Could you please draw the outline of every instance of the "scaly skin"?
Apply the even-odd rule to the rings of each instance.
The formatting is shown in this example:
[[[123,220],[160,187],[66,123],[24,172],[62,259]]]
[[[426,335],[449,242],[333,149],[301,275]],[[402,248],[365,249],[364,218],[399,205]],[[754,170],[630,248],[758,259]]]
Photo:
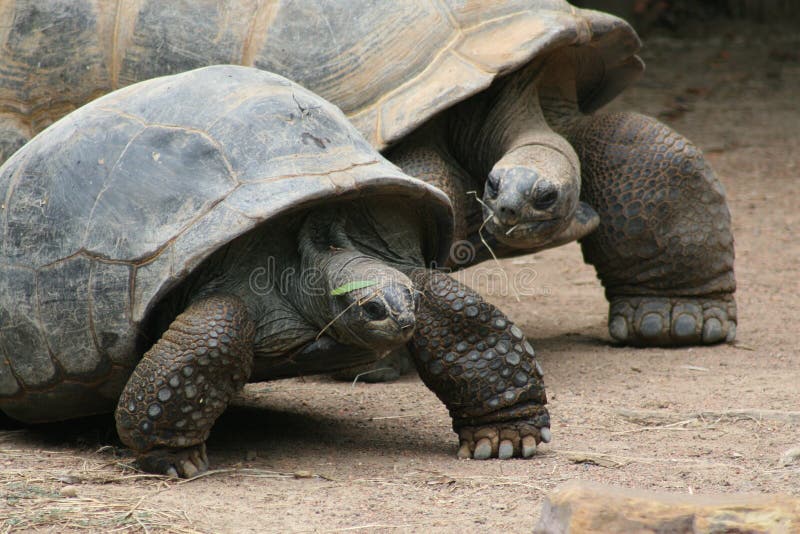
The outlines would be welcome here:
[[[471,226],[478,226],[481,222],[481,208],[473,196],[468,196],[468,190],[480,194],[483,188],[482,184],[471,177],[448,152],[444,144],[441,131],[443,127],[440,121],[411,134],[408,139],[387,153],[387,157],[407,174],[437,187],[447,194],[453,204],[454,220],[454,241],[466,239]]]
[[[733,271],[734,251],[730,219],[723,188],[698,149],[684,137],[652,118],[634,113],[612,113],[593,116],[580,121],[569,137],[581,160],[582,178],[581,199],[596,209],[601,219],[599,229],[581,241],[585,260],[595,266],[610,302],[609,331],[614,340],[628,344],[665,346],[714,343],[734,340],[736,328],[735,280]]]
[[[459,456],[480,459],[495,457],[532,456],[539,441],[549,441],[549,422],[541,370],[534,358],[533,350],[520,330],[499,311],[474,292],[441,273],[428,271],[412,275],[423,293],[419,314],[419,327],[410,347],[423,380],[448,407],[461,442]],[[137,365],[120,398],[116,413],[117,429],[123,442],[137,452],[139,464],[145,470],[174,476],[191,477],[209,468],[204,444],[213,425],[232,397],[249,378],[253,363],[254,325],[243,302],[233,296],[210,296],[193,303],[180,315]]]
[[[420,375],[424,382],[447,406],[453,420],[453,428],[460,438],[459,457],[474,459],[528,457],[535,452],[537,443],[550,440],[549,415],[544,406],[546,399],[541,369],[535,359],[533,349],[520,329],[499,310],[483,300],[480,295],[446,275],[432,271],[420,271],[411,276],[423,296],[417,318],[417,326],[410,348]]]
[[[196,302],[179,315],[157,343],[146,353],[133,372],[120,398],[116,412],[117,430],[123,442],[137,452],[140,466],[147,471],[185,477],[190,477],[209,468],[205,450],[205,442],[216,419],[224,411],[233,395],[244,386],[252,369],[254,327],[244,304],[236,297],[214,296]]]
[[[610,303],[608,325],[610,334],[616,341],[636,346],[674,346],[732,341],[736,334],[736,314],[733,240],[724,190],[700,152],[692,143],[655,119],[634,113],[612,113],[579,119],[568,136],[581,161],[581,200],[599,213],[600,227],[581,240],[585,260],[596,267]],[[460,183],[463,173],[434,151],[418,152],[408,147],[398,153],[400,163],[406,171],[432,183]],[[391,371],[371,374],[371,380],[392,380],[398,375],[400,357],[359,368],[358,372],[390,366]],[[595,218],[590,214],[562,239],[554,239],[552,246],[593,229]],[[461,228],[469,228],[464,207],[455,217],[461,217]],[[498,246],[496,251],[504,256],[509,251]],[[354,371],[339,374],[352,379]]]

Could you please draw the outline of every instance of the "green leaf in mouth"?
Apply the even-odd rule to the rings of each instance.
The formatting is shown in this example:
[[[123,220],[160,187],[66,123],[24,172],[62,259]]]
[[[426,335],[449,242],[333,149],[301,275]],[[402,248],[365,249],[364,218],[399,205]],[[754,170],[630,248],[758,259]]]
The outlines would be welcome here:
[[[362,281],[355,281],[349,282],[336,288],[331,291],[330,296],[337,296],[349,293],[356,290],[376,285],[379,282],[375,281],[360,280]]]

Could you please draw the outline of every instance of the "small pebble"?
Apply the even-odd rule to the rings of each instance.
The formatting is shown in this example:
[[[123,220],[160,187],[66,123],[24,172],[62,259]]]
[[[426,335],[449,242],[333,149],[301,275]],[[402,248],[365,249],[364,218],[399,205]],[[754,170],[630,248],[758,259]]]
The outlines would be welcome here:
[[[315,475],[309,471],[304,470],[301,470],[294,472],[294,478],[299,479],[311,478]]]
[[[61,488],[59,493],[62,497],[73,498],[78,496],[77,489],[73,486],[69,485]]]

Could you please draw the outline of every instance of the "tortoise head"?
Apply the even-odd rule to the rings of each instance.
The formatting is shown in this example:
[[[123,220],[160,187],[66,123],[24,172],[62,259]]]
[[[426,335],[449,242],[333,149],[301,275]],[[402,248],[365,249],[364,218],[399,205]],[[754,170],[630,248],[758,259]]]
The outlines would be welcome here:
[[[313,299],[311,321],[322,321],[319,326],[340,344],[370,349],[380,354],[409,342],[414,331],[419,299],[412,280],[405,273],[426,263],[427,232],[433,233],[449,246],[450,226],[453,214],[449,209],[438,213],[415,209],[391,196],[374,197],[316,207],[306,217],[299,234],[299,248],[304,268],[321,275],[322,280],[314,280],[315,290],[319,281],[326,291]],[[448,200],[443,193],[436,191],[436,202]],[[436,250],[433,257],[445,256]],[[439,247],[438,242],[429,248]]]
[[[570,148],[567,154],[558,147],[538,143],[519,147],[505,154],[491,169],[486,182],[483,195],[485,228],[501,243],[516,248],[538,248],[551,241],[569,226],[578,205],[580,184],[579,170],[575,163],[578,159]]]
[[[363,262],[359,269],[349,274],[350,281],[338,286],[346,290],[332,296],[330,304],[334,319],[330,327],[339,341],[380,351],[397,347],[409,341],[414,331],[418,301],[412,283],[405,275],[376,261],[373,266],[365,271]]]
[[[468,173],[476,177],[485,177],[482,202],[484,229],[498,242],[508,247],[527,250],[538,249],[552,240],[569,226],[578,204],[580,188],[580,164],[576,152],[567,140],[552,129],[543,115],[537,90],[538,71],[535,64],[500,79],[484,92],[460,104],[448,117],[448,133],[454,157]]]

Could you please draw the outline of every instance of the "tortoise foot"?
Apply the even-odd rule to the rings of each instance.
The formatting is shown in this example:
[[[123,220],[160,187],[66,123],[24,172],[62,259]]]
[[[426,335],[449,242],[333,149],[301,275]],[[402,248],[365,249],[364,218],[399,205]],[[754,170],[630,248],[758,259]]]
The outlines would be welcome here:
[[[551,440],[550,427],[539,427],[526,422],[507,422],[499,424],[475,427],[464,427],[459,430],[460,446],[457,458],[466,459],[484,460],[492,458],[504,459],[517,458],[529,458],[535,454],[538,444],[542,442],[546,443]]]
[[[618,297],[611,300],[608,325],[610,335],[616,341],[633,346],[672,346],[713,344],[723,342],[731,342],[735,339],[737,322],[735,302],[731,294],[713,297],[678,297],[674,298],[656,297]]]
[[[194,446],[179,449],[171,448],[158,448],[140,454],[137,459],[140,468],[147,472],[182,478],[191,478],[208,470],[209,464],[207,456],[205,442]]]
[[[392,351],[386,356],[374,362],[368,364],[352,367],[335,372],[331,376],[336,380],[352,382],[356,380],[362,382],[373,383],[390,382],[398,379],[402,376],[411,372],[415,368],[407,349],[403,348]]]

